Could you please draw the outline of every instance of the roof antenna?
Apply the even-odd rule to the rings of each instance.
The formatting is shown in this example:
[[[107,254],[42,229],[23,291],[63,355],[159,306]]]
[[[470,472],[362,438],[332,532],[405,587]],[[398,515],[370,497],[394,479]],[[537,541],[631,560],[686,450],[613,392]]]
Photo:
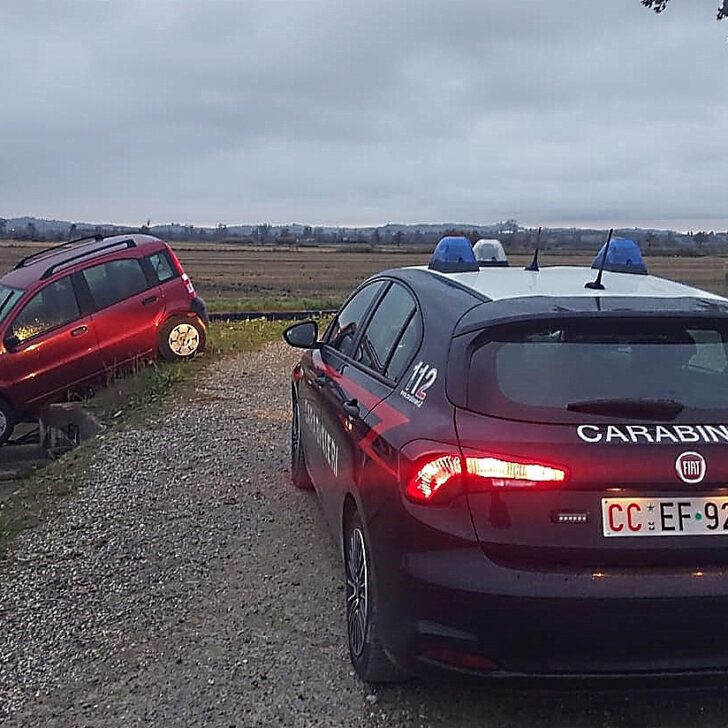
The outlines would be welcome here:
[[[536,246],[533,257],[531,262],[523,269],[527,271],[537,272],[540,270],[538,262],[538,257],[542,227],[540,226],[538,230]]]
[[[604,253],[598,272],[596,279],[594,281],[590,281],[585,284],[585,289],[604,290],[605,286],[601,283],[605,265],[607,260],[608,253],[614,230],[613,228],[609,230],[608,238],[604,249]]]

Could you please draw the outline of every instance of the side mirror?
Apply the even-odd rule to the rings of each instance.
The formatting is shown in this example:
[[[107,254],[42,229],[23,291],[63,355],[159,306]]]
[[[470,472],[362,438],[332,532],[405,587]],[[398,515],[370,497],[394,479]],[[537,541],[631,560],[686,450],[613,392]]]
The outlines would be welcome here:
[[[16,348],[22,343],[19,337],[13,334],[9,334],[9,335],[5,337],[3,343],[6,350],[11,351]]]
[[[291,346],[304,349],[313,349],[319,347],[318,336],[318,326],[316,322],[312,321],[306,321],[292,325],[283,332],[283,339]]]

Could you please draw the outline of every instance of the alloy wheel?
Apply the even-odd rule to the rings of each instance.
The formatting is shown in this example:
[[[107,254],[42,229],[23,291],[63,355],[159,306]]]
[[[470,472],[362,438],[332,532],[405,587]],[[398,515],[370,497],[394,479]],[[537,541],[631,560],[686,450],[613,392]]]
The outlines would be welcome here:
[[[365,543],[362,529],[356,526],[352,531],[350,536],[346,562],[346,591],[347,621],[350,644],[352,651],[357,657],[361,655],[364,649],[366,640],[368,620],[368,580]]]

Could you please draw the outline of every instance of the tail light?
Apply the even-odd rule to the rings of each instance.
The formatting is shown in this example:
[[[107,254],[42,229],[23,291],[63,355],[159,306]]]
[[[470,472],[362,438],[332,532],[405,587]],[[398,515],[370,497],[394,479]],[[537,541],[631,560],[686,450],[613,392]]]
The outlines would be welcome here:
[[[405,495],[412,500],[418,502],[429,502],[445,489],[456,477],[459,482],[462,471],[462,458],[458,455],[443,455],[424,461],[416,466],[414,474],[407,483],[405,489]]]
[[[489,485],[493,488],[507,488],[532,487],[544,484],[564,483],[567,478],[567,472],[564,468],[532,462],[518,461],[495,456],[473,457],[467,456],[466,461],[467,471],[470,477],[469,482],[473,482],[473,487],[477,489],[480,485],[479,481],[485,481],[483,485]]]
[[[472,490],[490,490],[524,488],[533,488],[541,486],[551,486],[565,483],[568,478],[568,471],[561,467],[540,463],[517,460],[511,456],[481,455],[463,455],[450,453],[432,456],[417,462],[413,469],[413,474],[405,484],[405,494],[410,500],[421,503],[440,502],[448,500],[459,492],[463,481],[467,481],[467,487]]]

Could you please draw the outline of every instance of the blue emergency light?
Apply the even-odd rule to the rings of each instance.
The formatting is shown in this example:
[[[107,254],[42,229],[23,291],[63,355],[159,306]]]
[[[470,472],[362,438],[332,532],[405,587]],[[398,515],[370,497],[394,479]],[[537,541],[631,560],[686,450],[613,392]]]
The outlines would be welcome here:
[[[479,266],[468,238],[455,236],[445,236],[439,242],[434,251],[428,268],[441,273],[474,272],[479,271]]]
[[[639,245],[632,239],[613,238],[610,243],[606,262],[602,268],[606,271],[646,275],[648,273]],[[599,269],[604,258],[605,244],[599,251],[592,264],[592,269]]]

